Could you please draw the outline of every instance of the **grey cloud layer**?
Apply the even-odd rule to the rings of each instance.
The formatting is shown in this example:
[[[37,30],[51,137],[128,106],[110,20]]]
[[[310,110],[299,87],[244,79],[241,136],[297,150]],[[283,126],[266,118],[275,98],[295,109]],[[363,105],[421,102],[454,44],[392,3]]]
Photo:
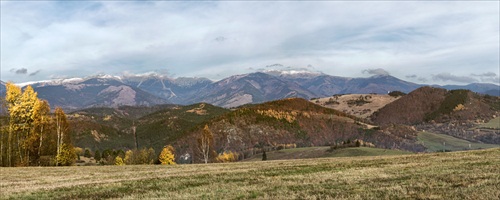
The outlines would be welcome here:
[[[498,2],[194,2],[115,2],[111,1],[95,2],[2,2],[1,32],[2,38],[2,70],[24,65],[37,76],[12,76],[2,73],[2,79],[24,80],[57,74],[57,76],[71,76],[98,73],[116,74],[125,71],[136,73],[167,69],[172,74],[183,76],[206,76],[214,79],[255,69],[275,63],[296,67],[315,66],[316,70],[335,75],[352,76],[386,73],[401,77],[407,74],[414,74],[420,77],[431,77],[436,74],[453,71],[458,77],[498,70],[499,62],[499,19]],[[489,81],[497,77],[461,79],[439,76],[433,81]],[[368,68],[379,71],[364,71]],[[34,73],[41,70],[45,73]]]

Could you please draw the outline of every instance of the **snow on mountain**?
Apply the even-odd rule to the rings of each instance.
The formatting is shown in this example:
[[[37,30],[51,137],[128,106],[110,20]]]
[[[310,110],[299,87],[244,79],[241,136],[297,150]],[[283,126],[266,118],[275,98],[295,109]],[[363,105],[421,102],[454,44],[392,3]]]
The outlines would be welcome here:
[[[304,68],[300,68],[294,69],[291,68],[289,69],[280,70],[276,69],[264,70],[263,72],[271,75],[276,76],[288,78],[311,78],[322,75],[324,74],[322,72],[312,71]]]

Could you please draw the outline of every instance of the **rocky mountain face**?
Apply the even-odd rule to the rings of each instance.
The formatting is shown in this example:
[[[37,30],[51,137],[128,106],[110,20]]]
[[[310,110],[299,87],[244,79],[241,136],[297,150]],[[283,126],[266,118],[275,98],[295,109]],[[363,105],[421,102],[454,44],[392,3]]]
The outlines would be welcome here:
[[[205,88],[212,84],[211,80],[204,78],[192,78],[182,77],[174,79],[169,78],[164,76],[158,75],[152,74],[154,75],[142,76],[126,76],[122,78],[123,82],[124,83],[138,88],[156,96],[167,100],[172,103],[177,104],[185,104],[187,100],[192,103],[191,98],[196,95]]]
[[[210,85],[199,93],[193,98],[193,102],[206,102],[215,105],[225,107],[235,107],[246,104],[253,103],[259,103],[267,101],[293,97],[298,97],[308,99],[314,97],[314,93],[306,89],[295,83],[286,81],[274,76],[264,73],[253,73],[243,75],[233,76],[214,83]]]
[[[391,91],[400,91],[408,93],[422,86],[417,84],[401,80],[390,75],[379,75],[366,78],[350,78],[327,75],[319,72],[313,72],[305,70],[295,70],[282,71],[274,70],[233,76],[214,82],[205,78],[170,78],[159,74],[136,75],[125,75],[121,77],[104,76],[37,82],[31,83],[41,98],[48,100],[51,105],[60,106],[66,109],[78,109],[99,106],[109,106],[114,107],[122,105],[151,105],[168,103],[186,105],[200,102],[204,102],[227,108],[240,106],[246,104],[252,104],[292,97],[309,98],[328,97],[338,94],[386,94]],[[499,92],[498,85],[490,84],[471,84],[466,86],[441,86],[448,89],[464,88],[477,92],[495,95]],[[0,95],[5,90],[5,86],[0,84]]]
[[[120,79],[112,77],[91,77],[93,78],[68,80],[56,82],[51,82],[35,83],[32,86],[37,93],[39,98],[47,100],[53,107],[58,106],[68,110],[73,110],[90,107],[114,107],[128,105],[139,105],[148,106],[168,103],[168,101],[144,91],[136,87],[124,84]]]

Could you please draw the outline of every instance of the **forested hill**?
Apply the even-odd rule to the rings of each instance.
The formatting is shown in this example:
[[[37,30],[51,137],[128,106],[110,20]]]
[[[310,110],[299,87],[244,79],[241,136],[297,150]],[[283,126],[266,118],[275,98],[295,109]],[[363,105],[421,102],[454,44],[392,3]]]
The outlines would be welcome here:
[[[389,148],[398,148],[416,151],[424,151],[423,147],[416,143],[416,136],[417,132],[408,127],[402,126],[395,126],[378,129],[369,127],[354,117],[338,111],[320,106],[300,98],[291,98],[254,105],[248,105],[217,117],[207,122],[198,125],[181,138],[175,142],[176,149],[181,155],[188,153],[195,156],[193,162],[199,162],[198,142],[205,132],[210,131],[213,135],[214,154],[227,151],[236,152],[245,157],[262,150],[279,148],[279,146],[293,146],[297,147],[329,145],[358,139],[375,144],[375,146]]]
[[[428,87],[422,87],[390,103],[373,114],[371,118],[376,124],[400,124],[415,125],[420,123],[433,121],[438,122],[446,122],[452,120],[480,120],[487,121],[491,120],[500,109],[500,97],[486,95],[482,95],[466,90],[450,90]]]

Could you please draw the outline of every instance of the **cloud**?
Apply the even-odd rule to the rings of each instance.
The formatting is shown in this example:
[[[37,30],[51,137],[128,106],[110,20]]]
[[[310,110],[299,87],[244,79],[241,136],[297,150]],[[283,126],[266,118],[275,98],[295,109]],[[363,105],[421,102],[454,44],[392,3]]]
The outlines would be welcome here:
[[[478,80],[472,77],[468,76],[459,76],[453,75],[450,73],[439,73],[441,74],[433,75],[432,74],[432,79],[436,81],[441,81],[446,82],[451,81],[453,82],[468,83],[478,82]]]
[[[500,84],[500,76],[493,72],[485,72],[487,73],[477,74],[472,73],[471,76],[477,77],[483,82],[489,82],[497,84]]]
[[[428,81],[428,79],[427,78],[419,77],[417,80],[424,83]]]
[[[30,73],[29,76],[34,76],[38,74],[40,71],[41,73],[41,70],[37,70],[37,71]]]
[[[385,70],[381,68],[376,68],[378,69],[366,69],[362,71],[363,74],[378,75],[390,75],[390,73]]]
[[[38,1],[34,2],[16,1],[2,2],[1,33],[2,37],[1,50],[2,66],[37,66],[29,71],[41,70],[72,77],[90,75],[98,71],[109,74],[118,74],[124,71],[142,73],[163,68],[181,76],[197,76],[215,78],[243,73],[250,67],[256,68],[277,62],[285,66],[302,66],[313,65],[314,69],[332,75],[353,77],[365,74],[389,74],[365,71],[366,66],[384,66],[384,72],[390,71],[392,76],[403,77],[407,74],[417,74],[422,77],[448,72],[464,74],[498,70],[500,50],[498,32],[499,17],[497,1],[471,2],[466,1],[452,2],[405,2],[385,1],[361,2],[323,1],[300,2],[234,1],[187,2],[167,1],[128,1],[124,2],[108,1],[74,1],[63,3],[56,1]],[[19,76],[2,67],[2,78],[19,81],[49,78],[49,73],[40,73],[35,76]],[[45,48],[31,48],[41,45]]]
[[[485,72],[487,73],[477,74],[472,73],[471,75],[473,76],[484,77],[495,77],[498,75],[492,72]]]
[[[412,75],[407,75],[405,76],[406,78],[416,80],[423,83],[425,83],[429,80],[426,78],[417,76],[416,74],[410,74]]]
[[[9,70],[11,71],[10,72],[17,74],[15,75],[20,75],[27,74],[28,70],[26,68],[22,68],[18,69],[13,68]]]

